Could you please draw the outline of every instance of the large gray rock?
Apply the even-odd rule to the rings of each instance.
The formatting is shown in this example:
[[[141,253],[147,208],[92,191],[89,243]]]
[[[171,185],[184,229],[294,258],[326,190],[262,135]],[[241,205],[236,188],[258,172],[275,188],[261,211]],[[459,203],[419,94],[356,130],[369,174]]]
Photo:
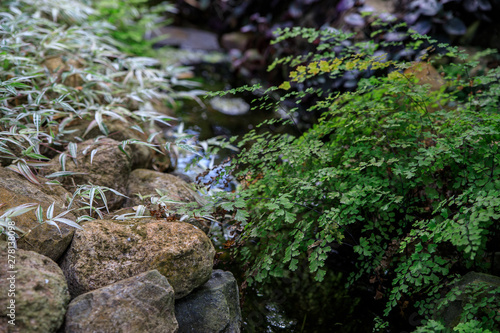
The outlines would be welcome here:
[[[66,160],[65,167],[66,171],[78,172],[82,174],[79,174],[63,177],[58,180],[63,184],[65,188],[72,192],[75,190],[75,185],[85,185],[90,184],[109,187],[125,195],[126,187],[131,168],[131,163],[130,158],[120,150],[119,145],[120,143],[112,139],[106,138],[102,138],[98,141],[92,140],[87,140],[77,145],[77,152],[76,163],[70,156],[69,152],[65,152],[68,156]],[[120,208],[126,197],[120,196],[108,191],[106,195],[108,207],[112,209]],[[62,170],[58,155],[52,159],[51,166],[44,170],[48,174]],[[127,145],[125,150],[130,157],[131,154],[131,148]],[[92,152],[95,148],[96,152],[92,157]],[[98,203],[103,206],[102,200]]]
[[[48,180],[39,176],[40,185],[29,182],[27,179],[13,171],[0,167],[0,201],[3,205],[0,208],[0,216],[8,209],[24,204],[31,203],[39,204],[43,209],[45,218],[48,207],[55,201],[54,216],[66,210],[67,202],[64,198],[71,195],[61,186],[57,185],[49,185],[43,184]],[[35,251],[57,261],[68,247],[71,241],[75,229],[63,223],[57,223],[59,230],[54,226],[39,223],[33,210],[26,213],[12,218],[16,226],[24,232],[23,237],[18,240],[17,244],[20,249]],[[63,217],[71,220],[76,221],[76,217],[73,213],[69,213]]]
[[[239,295],[237,283],[232,273],[219,270],[214,270],[209,281],[185,297],[176,301],[175,309],[175,313],[179,326],[179,333],[184,332],[225,333],[239,333],[241,324],[241,313],[239,301]]]
[[[0,314],[0,332],[45,333],[55,332],[62,325],[67,306],[70,298],[65,278],[61,270],[54,261],[36,252],[19,249],[15,252],[15,273],[10,273],[7,263],[7,242],[0,241],[1,264],[0,275],[0,303],[2,310]],[[7,305],[12,306],[15,317],[7,316],[11,310],[7,310]],[[8,324],[8,320],[15,319],[15,326]],[[9,297],[9,289],[16,297]],[[11,303],[12,298],[15,302],[13,307]]]
[[[65,332],[77,333],[82,332],[145,333],[158,333],[177,332],[178,326],[174,313],[174,291],[165,277],[156,270],[152,270],[79,296],[71,301],[66,315]]]
[[[168,222],[152,219],[132,219],[121,222],[114,220],[98,220],[85,223],[84,230],[78,230],[75,234],[73,241],[62,261],[61,266],[68,281],[70,292],[73,297],[111,284],[146,271],[156,269],[169,280],[176,293],[176,299],[185,296],[195,288],[203,284],[210,278],[215,252],[213,245],[204,232],[188,223],[178,222]]]

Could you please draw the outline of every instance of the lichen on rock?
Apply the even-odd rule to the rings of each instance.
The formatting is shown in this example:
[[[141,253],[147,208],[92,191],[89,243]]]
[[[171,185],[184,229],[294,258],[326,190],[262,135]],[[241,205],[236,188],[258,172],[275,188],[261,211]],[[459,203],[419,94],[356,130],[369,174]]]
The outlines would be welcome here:
[[[65,332],[158,332],[173,333],[177,332],[178,326],[174,313],[174,291],[165,277],[156,270],[151,270],[79,296],[70,302],[66,316]]]
[[[2,261],[2,269],[0,269],[0,277],[2,289],[0,293],[0,304],[2,304],[2,311],[0,315],[0,332],[8,332],[8,327],[17,329],[11,332],[35,333],[44,332],[56,332],[62,324],[70,296],[65,278],[61,270],[53,260],[36,252],[17,249],[15,257],[15,312],[15,327],[8,324],[3,320],[6,315],[4,305],[10,302],[4,284],[10,275],[5,268],[7,264]],[[6,242],[0,241],[0,253],[6,257],[7,249]],[[9,326],[4,328],[4,322]]]
[[[76,232],[71,246],[64,257],[61,266],[67,279],[71,295],[75,297],[83,293],[103,287],[118,281],[152,269],[156,269],[167,278],[174,289],[176,298],[183,297],[208,280],[211,274],[215,250],[210,240],[204,232],[188,223],[178,222],[169,222],[152,219],[133,219],[125,221],[105,220],[98,220],[85,223],[83,229]]]
[[[38,204],[42,207],[45,213],[49,207],[53,202],[55,216],[67,209],[67,202],[65,198],[71,195],[60,185],[33,184],[20,175],[10,170],[0,167],[0,201],[3,205],[0,209],[0,215],[6,210],[17,206],[23,204],[33,203]],[[23,237],[18,240],[17,244],[19,248],[36,252],[44,255],[56,261],[60,258],[69,245],[73,236],[75,229],[63,223],[57,223],[58,228],[52,225],[39,223],[34,212],[31,211],[24,214],[14,217],[15,226],[24,232]],[[76,221],[77,216],[71,212],[64,216],[65,218]],[[42,182],[43,178],[39,177]]]

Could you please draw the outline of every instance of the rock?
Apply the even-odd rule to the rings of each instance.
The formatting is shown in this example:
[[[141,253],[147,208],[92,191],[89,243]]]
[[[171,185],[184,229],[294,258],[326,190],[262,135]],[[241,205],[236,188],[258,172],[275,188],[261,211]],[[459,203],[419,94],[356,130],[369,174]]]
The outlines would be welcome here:
[[[157,189],[168,194],[169,198],[176,201],[187,202],[191,202],[195,201],[195,197],[194,193],[186,182],[176,176],[151,170],[141,169],[136,169],[131,172],[129,179],[127,192],[128,198],[123,206],[128,207],[139,205],[143,203],[136,194],[139,193],[144,196],[146,195],[150,195],[159,196],[155,190]]]
[[[71,301],[67,312],[64,332],[121,332],[125,333],[132,332],[149,332],[154,333],[165,332],[177,332],[178,326],[174,313],[174,291],[165,277],[156,270],[151,270],[107,286],[79,296]]]
[[[77,73],[69,75],[64,79],[63,83],[69,86],[73,87],[77,87],[83,85],[83,80],[81,76],[77,70],[84,67],[83,59],[79,58],[73,58],[66,60],[61,56],[53,56],[45,59],[43,64],[49,71],[49,72],[57,77],[62,78],[63,72],[70,72],[75,69]]]
[[[216,51],[220,49],[216,34],[206,31],[190,28],[168,26],[166,27],[162,27],[153,31],[152,38],[158,40],[160,35],[166,38],[155,43],[154,47],[172,46],[176,46],[182,49],[193,50]]]
[[[431,91],[439,91],[443,85],[447,84],[445,81],[434,67],[430,63],[424,62],[416,62],[404,71],[404,74],[408,76],[414,75],[419,85],[423,85],[426,84],[430,85]]]
[[[69,289],[72,297],[109,285],[115,282],[141,273],[149,270],[156,269],[167,278],[174,289],[177,298],[185,296],[195,288],[205,283],[209,278],[211,273],[215,251],[210,239],[200,230],[190,224],[181,222],[168,222],[152,219],[133,219],[125,221],[105,220],[97,220],[84,223],[84,230],[76,231],[72,244],[62,260],[61,267],[68,281]]]
[[[215,97],[210,100],[211,105],[215,110],[224,114],[233,116],[246,114],[250,109],[250,105],[241,98],[216,97]]]
[[[47,257],[32,251],[17,249],[14,254],[15,260],[15,273],[7,272],[7,243],[0,240],[0,251],[2,255],[0,274],[1,287],[0,300],[2,307],[0,314],[0,332],[47,333],[56,332],[63,323],[66,310],[70,297],[64,275],[56,263]],[[9,325],[7,321],[13,319],[7,317],[6,304],[11,304],[11,300],[15,300],[15,326]],[[10,289],[14,290],[15,298],[10,297],[6,291]],[[14,275],[15,280],[6,280]],[[11,289],[10,281],[15,281]]]
[[[469,272],[462,277],[453,287],[458,289],[461,293],[457,295],[454,301],[449,302],[445,299],[447,303],[444,307],[444,310],[436,311],[434,319],[442,320],[447,327],[451,329],[457,325],[460,321],[464,310],[467,304],[480,302],[478,301],[484,297],[492,297],[496,298],[495,302],[497,307],[489,310],[491,311],[500,312],[500,293],[496,292],[495,295],[486,293],[500,287],[500,277],[483,273]],[[484,290],[483,294],[477,295],[477,293],[470,295],[470,291],[466,292],[468,288],[477,286],[481,283],[488,285]]]
[[[221,44],[223,48],[227,50],[236,49],[243,52],[247,49],[250,44],[250,41],[256,37],[251,33],[234,32],[230,32],[225,34],[221,36]]]
[[[239,295],[237,283],[232,273],[219,270],[214,270],[209,281],[185,297],[176,301],[175,309],[175,313],[179,326],[179,333],[183,332],[226,333],[236,333],[240,332],[241,320],[241,313],[239,301]]]
[[[107,137],[116,141],[119,142],[130,139],[135,139],[143,141],[147,141],[147,135],[141,133],[131,128],[135,124],[132,122],[126,123],[119,120],[111,120],[105,122],[109,134]],[[143,145],[131,144],[131,169],[142,168],[148,168],[151,166],[153,155],[151,149]],[[87,121],[76,125],[66,127],[65,130],[72,133],[65,135],[65,138],[72,142],[74,137],[80,137],[87,140],[89,139],[93,139],[99,136],[104,135],[97,125],[92,128],[87,132],[86,132],[90,123],[91,122]]]
[[[111,218],[111,219],[124,221],[135,217],[136,211],[136,207],[125,207],[113,212],[113,214],[109,214],[107,218]],[[196,217],[198,218],[187,218],[182,221],[183,222],[191,224],[203,231],[207,235],[210,229],[211,222],[203,218]],[[152,217],[151,212],[147,209],[146,209],[143,216]]]
[[[61,185],[50,185],[42,184],[48,180],[38,177],[42,185],[38,185],[30,182],[27,179],[13,171],[0,167],[0,201],[3,205],[0,208],[0,216],[8,209],[22,204],[31,203],[35,203],[42,206],[45,218],[48,207],[55,201],[54,212],[55,216],[67,209],[67,201],[62,198],[70,195]],[[60,258],[69,245],[73,236],[75,229],[63,223],[57,222],[59,230],[54,226],[47,224],[40,224],[37,219],[34,210],[12,218],[16,226],[25,232],[22,238],[18,240],[17,244],[20,249],[35,251],[56,261]],[[77,217],[72,213],[68,213],[62,217],[75,221]]]
[[[70,156],[70,152],[66,152],[67,156],[66,163],[66,171],[79,172],[84,173],[75,175],[62,177],[58,179],[69,191],[75,191],[74,185],[83,185],[90,184],[108,187],[113,189],[123,194],[126,192],[126,186],[131,167],[130,159],[119,148],[119,142],[108,138],[102,138],[98,141],[92,140],[87,140],[77,145],[77,151],[76,164]],[[109,209],[113,209],[120,208],[125,200],[124,196],[117,195],[109,191],[105,193]],[[48,174],[62,170],[58,155],[52,159],[51,166],[44,170]],[[124,149],[130,157],[131,148],[128,146]],[[92,152],[96,148],[96,152],[91,161]],[[98,206],[105,206],[101,199]]]

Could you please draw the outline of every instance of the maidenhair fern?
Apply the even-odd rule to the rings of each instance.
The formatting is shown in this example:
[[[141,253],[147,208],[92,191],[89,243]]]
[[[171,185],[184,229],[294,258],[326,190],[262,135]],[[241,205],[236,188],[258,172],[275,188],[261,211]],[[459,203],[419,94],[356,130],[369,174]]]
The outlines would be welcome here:
[[[232,170],[242,183],[239,191],[218,199],[226,210],[241,211],[240,207],[227,204],[233,200],[244,202],[249,215],[239,239],[238,251],[241,261],[249,263],[247,283],[263,283],[271,276],[280,277],[287,271],[296,271],[299,261],[307,259],[311,271],[320,282],[326,271],[325,263],[334,244],[351,247],[357,256],[357,270],[351,274],[350,283],[369,279],[379,284],[377,297],[386,300],[386,316],[409,299],[418,300],[420,312],[428,317],[438,295],[459,273],[469,269],[484,270],[488,267],[485,261],[487,241],[499,231],[492,226],[500,220],[500,114],[498,106],[500,95],[500,68],[486,69],[484,75],[470,76],[479,63],[463,61],[466,56],[453,47],[437,43],[424,36],[410,33],[410,43],[392,46],[420,50],[419,61],[409,62],[388,58],[381,44],[373,42],[353,42],[353,35],[332,31],[295,28],[277,31],[277,43],[289,38],[302,38],[314,43],[315,51],[301,56],[277,59],[270,68],[281,66],[288,71],[288,78],[279,85],[266,90],[257,107],[277,109],[283,108],[284,101],[291,100],[320,115],[318,122],[298,137],[254,130],[237,140],[243,151],[232,161]],[[328,87],[328,82],[354,71],[360,78],[354,91],[338,91]],[[443,74],[432,77],[429,68],[437,59],[461,59],[438,70]],[[244,87],[219,94],[253,91],[261,87]],[[293,125],[293,115],[299,108],[287,110],[290,117],[281,121]],[[498,322],[479,325],[485,329],[498,329]],[[442,82],[437,88],[429,83]],[[384,27],[377,34],[387,33]]]

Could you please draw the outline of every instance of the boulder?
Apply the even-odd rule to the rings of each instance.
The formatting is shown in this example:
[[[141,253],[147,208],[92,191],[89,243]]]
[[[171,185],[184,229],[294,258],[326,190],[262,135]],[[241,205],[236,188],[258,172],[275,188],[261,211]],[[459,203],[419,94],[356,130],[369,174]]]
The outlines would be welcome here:
[[[75,185],[81,185],[92,184],[111,188],[125,195],[127,181],[131,168],[130,158],[119,149],[119,142],[105,137],[98,140],[87,140],[77,145],[76,162],[70,157],[70,153],[66,152],[67,156],[65,166],[66,171],[78,172],[82,174],[79,174],[63,177],[58,180],[72,193],[75,189]],[[126,198],[108,191],[106,194],[107,202],[109,209],[115,209],[120,208]],[[48,174],[62,170],[58,155],[52,159],[51,166],[44,170]],[[127,145],[125,150],[130,157],[131,152],[131,148]],[[101,199],[98,206],[105,206]],[[95,149],[95,155],[91,155]]]
[[[179,333],[184,332],[225,333],[239,333],[242,319],[239,301],[239,295],[237,283],[232,273],[219,270],[214,270],[209,281],[185,297],[176,301],[175,308],[175,313],[179,326]]]
[[[165,277],[156,270],[151,270],[79,296],[71,301],[66,315],[65,328],[64,332],[121,332],[126,333],[131,332],[158,333],[177,332],[178,326],[174,313],[174,291]]]
[[[39,204],[43,209],[45,218],[48,207],[55,201],[54,212],[55,216],[67,209],[67,201],[63,198],[72,196],[61,185],[48,185],[44,184],[47,180],[39,177],[41,185],[32,183],[22,176],[13,171],[0,167],[0,201],[3,205],[0,206],[0,216],[8,209],[22,204],[31,203]],[[17,244],[20,249],[35,251],[50,258],[56,262],[68,247],[74,234],[74,228],[62,223],[57,222],[59,229],[54,226],[46,224],[40,224],[37,219],[34,210],[12,218],[15,223],[15,226],[25,232],[22,238],[18,240]],[[65,218],[76,221],[76,217],[72,212],[62,216]]]
[[[136,194],[139,193],[144,196],[147,195],[151,195],[158,196],[156,189],[168,194],[169,198],[176,201],[187,202],[192,202],[196,200],[194,191],[190,189],[190,187],[188,183],[176,176],[169,174],[151,170],[143,169],[136,169],[131,172],[128,183],[127,194],[128,198],[123,206],[130,207],[142,204],[143,203]]]
[[[132,122],[128,123],[118,120],[104,121],[108,131],[108,138],[121,142],[130,139],[135,139],[143,141],[147,141],[147,135],[141,133],[131,128],[135,124]],[[131,169],[142,168],[148,168],[151,166],[153,157],[152,150],[145,145],[131,144]],[[83,121],[78,124],[64,128],[67,131],[71,131],[71,133],[64,136],[70,141],[74,141],[73,137],[80,137],[86,140],[95,138],[105,134],[98,128],[97,124],[86,132],[90,123],[89,121]]]
[[[213,245],[204,232],[188,223],[178,222],[168,222],[152,219],[131,219],[126,221],[106,220],[97,220],[84,223],[84,229],[76,232],[72,244],[62,260],[61,267],[68,281],[69,289],[72,297],[103,287],[146,271],[156,269],[167,278],[175,291],[177,298],[183,297],[199,286],[203,284],[210,278],[215,252]]]
[[[15,259],[15,266],[11,274],[11,268],[7,265],[6,254],[8,250],[6,242],[0,241],[0,251],[2,255],[0,274],[1,287],[0,300],[2,307],[0,314],[0,332],[47,333],[56,332],[63,323],[66,310],[70,297],[64,275],[56,263],[47,257],[32,251],[17,249],[13,255]],[[8,303],[13,308],[12,313],[15,317],[7,316],[10,312],[5,311]],[[8,320],[15,319],[15,326],[8,324]],[[9,297],[7,290],[11,290],[15,297]]]
[[[110,218],[117,220],[125,220],[135,218],[136,211],[136,207],[125,207],[120,209],[113,212],[113,214],[109,214]],[[188,223],[193,225],[201,230],[207,234],[210,230],[211,222],[201,217],[191,217],[182,220],[182,222]],[[148,209],[146,209],[143,216],[152,217],[152,212]],[[179,215],[174,213],[174,216],[169,215],[169,219],[174,219],[178,220]],[[162,218],[166,218],[165,216]]]

